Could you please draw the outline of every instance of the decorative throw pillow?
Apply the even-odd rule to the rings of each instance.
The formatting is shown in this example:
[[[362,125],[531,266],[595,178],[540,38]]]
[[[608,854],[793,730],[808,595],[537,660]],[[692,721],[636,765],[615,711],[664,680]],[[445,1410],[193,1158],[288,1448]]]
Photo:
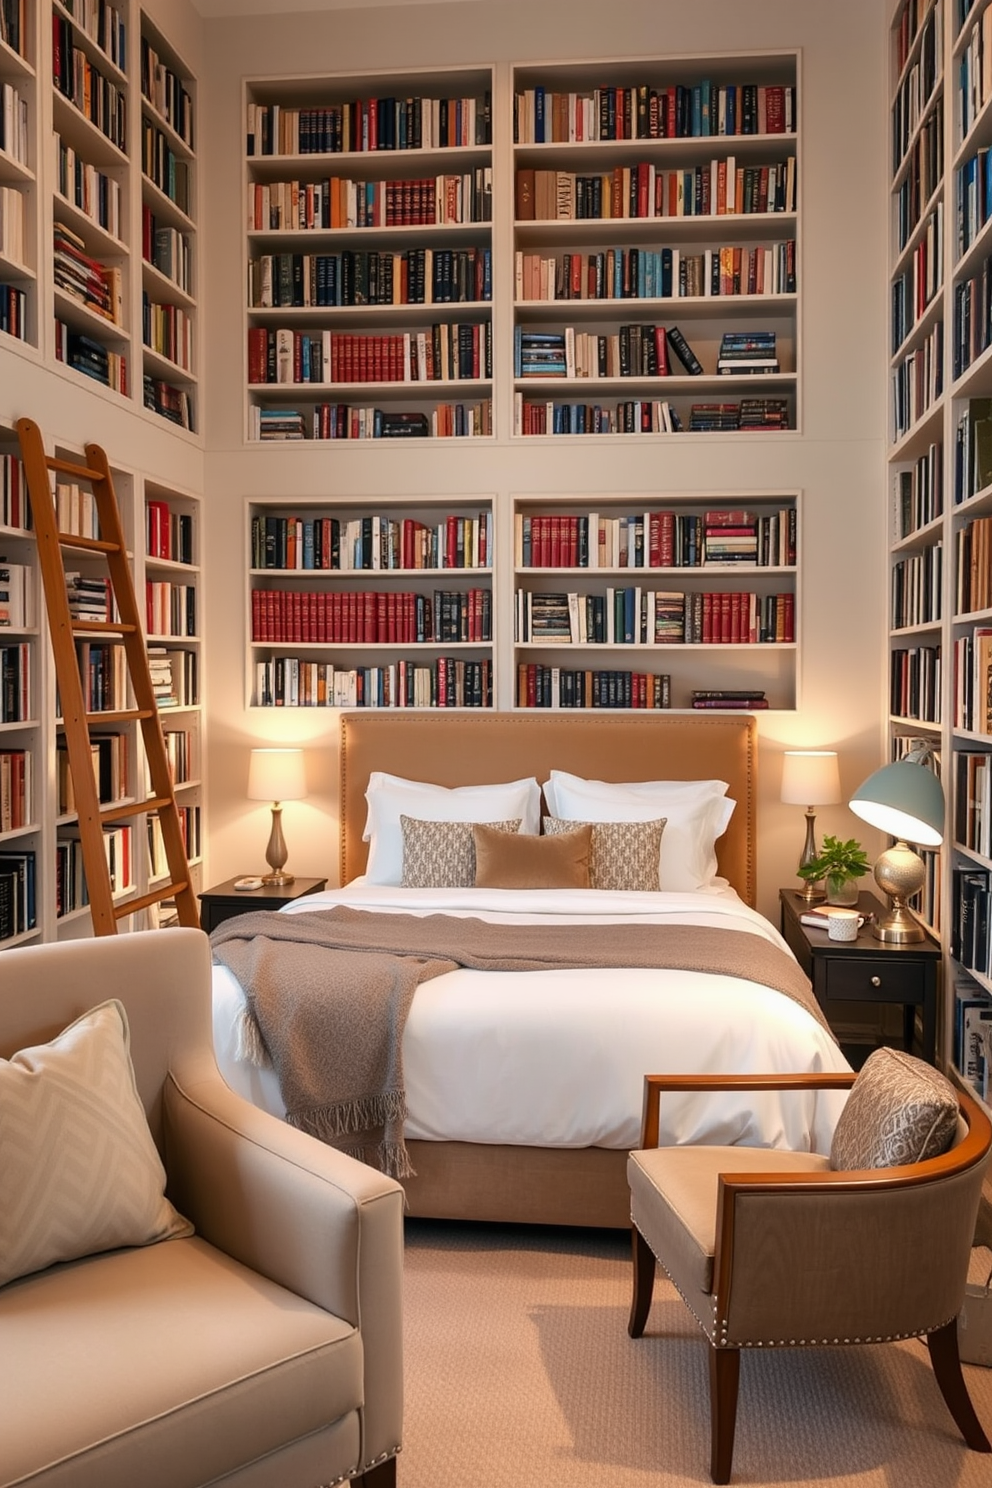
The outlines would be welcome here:
[[[959,1104],[952,1084],[933,1067],[904,1052],[886,1047],[873,1051],[857,1075],[835,1129],[830,1152],[830,1167],[839,1170],[878,1168],[917,1162],[940,1155],[949,1148],[956,1132]]]
[[[518,889],[588,888],[591,830],[588,826],[569,824],[573,829],[557,837],[543,837],[504,834],[479,824],[474,827],[476,858],[476,885],[480,887]]]
[[[401,814],[400,820],[403,839],[403,863],[402,886],[422,888],[455,888],[470,887],[475,884],[476,859],[473,823],[424,821]],[[518,833],[521,823],[519,819],[484,824],[495,832]]]
[[[87,1012],[47,1044],[26,1048],[0,1064],[0,1284],[60,1262],[123,1246],[139,1246],[192,1232],[192,1227],[164,1196],[166,1176],[134,1082],[125,1009],[112,999]]]
[[[659,854],[666,818],[651,821],[591,823],[591,842],[589,868],[589,888],[628,892],[657,892],[659,888]],[[578,823],[548,816],[544,821],[545,834],[554,835],[571,832]]]

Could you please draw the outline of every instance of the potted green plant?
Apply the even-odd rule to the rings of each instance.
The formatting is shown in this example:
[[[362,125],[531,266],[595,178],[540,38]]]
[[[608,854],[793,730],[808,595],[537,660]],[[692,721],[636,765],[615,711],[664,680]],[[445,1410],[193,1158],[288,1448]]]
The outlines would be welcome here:
[[[870,870],[866,853],[855,839],[844,840],[825,834],[821,849],[813,860],[798,869],[798,875],[808,883],[825,881],[827,902],[835,904],[856,904],[859,892],[858,880]]]

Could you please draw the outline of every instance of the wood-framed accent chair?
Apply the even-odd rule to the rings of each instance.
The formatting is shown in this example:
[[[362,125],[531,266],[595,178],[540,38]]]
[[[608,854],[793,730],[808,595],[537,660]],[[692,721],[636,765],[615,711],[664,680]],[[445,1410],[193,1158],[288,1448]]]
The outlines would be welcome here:
[[[972,1098],[960,1091],[956,1136],[944,1155],[898,1166],[838,1172],[824,1155],[745,1147],[659,1146],[659,1103],[663,1092],[843,1089],[854,1084],[853,1073],[773,1076],[646,1076],[641,1148],[628,1161],[632,1215],[633,1295],[628,1331],[634,1339],[643,1335],[651,1303],[656,1261],[660,1261],[708,1339],[711,1410],[711,1476],[715,1483],[728,1483],[732,1465],[741,1349],[875,1343],[925,1335],[937,1383],[968,1448],[992,1451],[967,1392],[958,1356],[957,1317],[963,1302],[977,1211],[992,1140],[991,1122]]]
[[[167,1177],[166,1196],[196,1232],[145,1244],[121,1245],[17,1275],[0,1289],[0,1485],[26,1488],[150,1488],[307,1488],[351,1482],[362,1488],[393,1488],[401,1439],[403,1198],[401,1185],[248,1104],[225,1085],[214,1062],[211,1029],[211,957],[207,935],[194,928],[171,929],[11,949],[0,957],[0,1056],[9,1061],[7,1079],[30,1066],[10,1057],[20,1050],[48,1052],[66,1026],[113,998],[124,1005],[135,1081],[126,1088],[139,1126],[142,1106]],[[74,1127],[84,1127],[100,1071],[93,1069],[76,1078],[81,1100],[60,1126],[62,1152]],[[93,1211],[92,1189],[81,1184],[81,1209]],[[17,1154],[8,1149],[7,1173],[16,1172]],[[24,1162],[22,1195],[34,1188]]]

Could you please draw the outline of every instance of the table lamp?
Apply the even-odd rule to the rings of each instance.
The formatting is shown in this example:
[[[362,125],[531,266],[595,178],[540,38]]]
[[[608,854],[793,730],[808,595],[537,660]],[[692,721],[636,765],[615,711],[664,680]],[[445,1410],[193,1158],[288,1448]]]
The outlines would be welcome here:
[[[294,875],[285,871],[288,853],[281,822],[283,801],[303,798],[306,794],[303,750],[298,748],[261,748],[251,750],[247,795],[249,799],[271,801],[272,825],[265,856],[272,871],[261,878],[264,885],[283,886],[294,883]]]
[[[909,752],[904,758],[881,768],[867,778],[850,802],[850,809],[862,819],[898,840],[880,856],[874,865],[874,877],[881,891],[892,900],[890,914],[873,926],[872,933],[879,940],[894,944],[911,944],[925,940],[925,931],[905,903],[922,888],[926,880],[926,865],[907,840],[926,847],[937,847],[943,842],[944,816],[944,794],[939,780],[925,762],[933,757],[931,748],[924,746]]]
[[[815,838],[815,806],[840,803],[841,799],[838,759],[835,751],[784,751],[782,782],[780,799],[785,804],[806,805],[806,836],[798,867],[803,867],[815,860],[817,853]],[[806,881],[802,895],[807,903],[813,903],[824,897],[824,892],[811,881]]]

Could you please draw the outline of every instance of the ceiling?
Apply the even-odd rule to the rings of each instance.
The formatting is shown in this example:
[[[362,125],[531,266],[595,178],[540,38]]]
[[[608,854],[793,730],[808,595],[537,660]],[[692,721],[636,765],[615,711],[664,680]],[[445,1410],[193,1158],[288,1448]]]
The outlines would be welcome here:
[[[459,0],[190,0],[194,7],[204,18],[232,18],[240,16],[281,14],[311,11],[326,11],[338,9],[371,8],[429,3],[436,4],[459,3]],[[500,0],[485,0],[489,4],[500,3]]]

